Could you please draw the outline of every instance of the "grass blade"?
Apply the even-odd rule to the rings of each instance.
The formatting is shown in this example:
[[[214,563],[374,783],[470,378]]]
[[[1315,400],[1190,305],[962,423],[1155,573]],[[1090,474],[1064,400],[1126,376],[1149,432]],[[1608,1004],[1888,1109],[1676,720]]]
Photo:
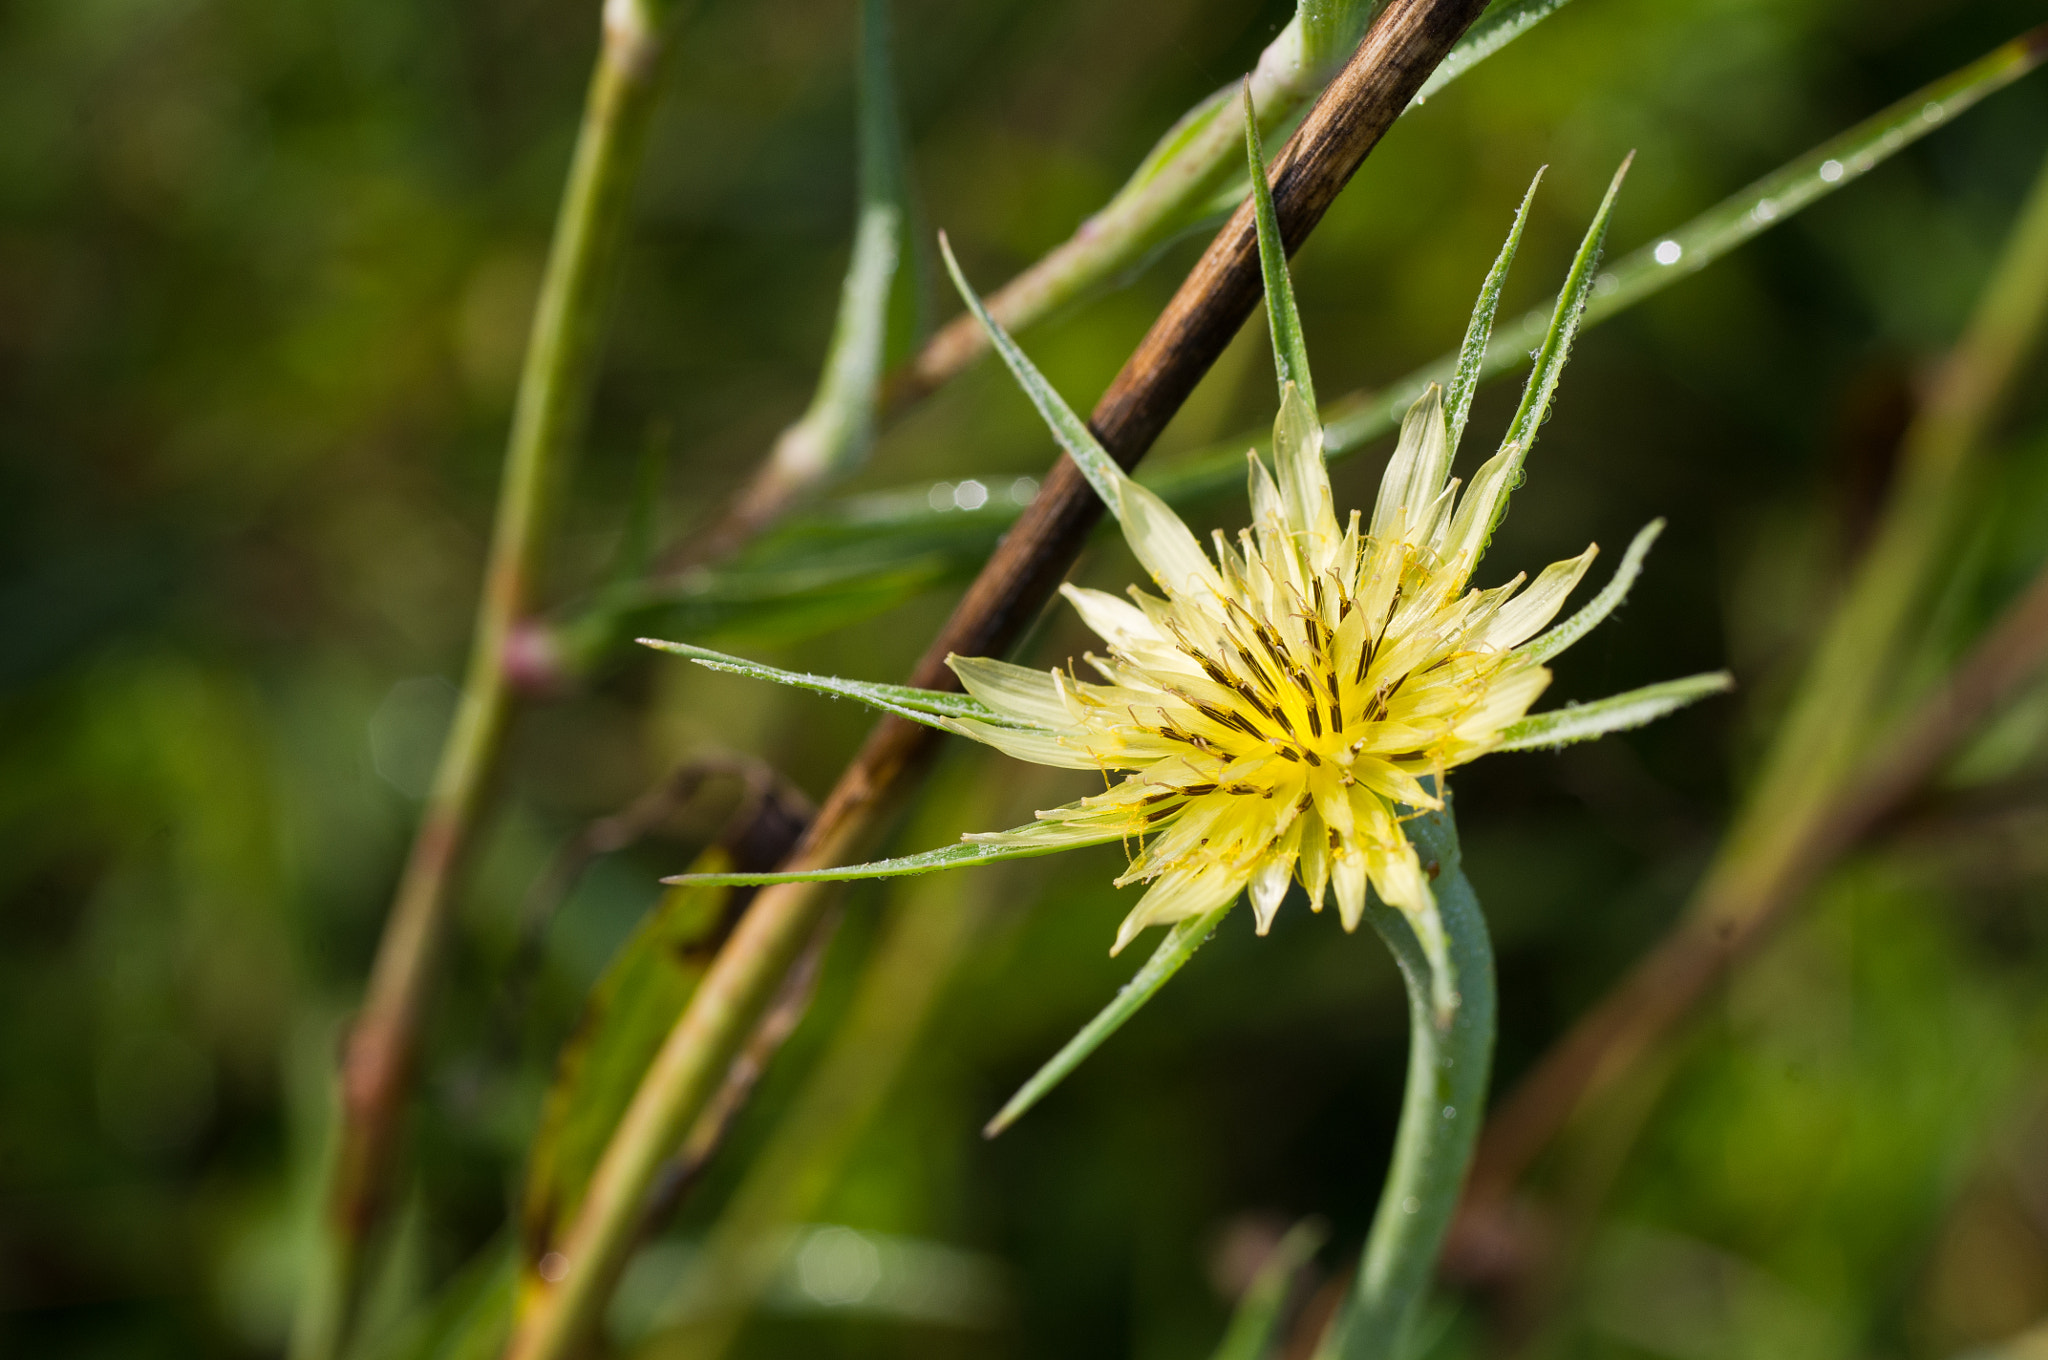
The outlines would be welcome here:
[[[1107,1006],[1035,1073],[984,1127],[983,1136],[993,1138],[1013,1124],[1149,1001],[1208,938],[1236,903],[1234,899],[1202,915],[1177,923],[1142,967]]]
[[[1728,672],[1713,672],[1662,682],[1598,700],[1528,716],[1507,728],[1500,750],[1509,751],[1556,748],[1643,725],[1709,695],[1733,689],[1733,678]]]
[[[1570,0],[1504,0],[1490,6],[1448,56],[1429,77],[1412,101],[1410,107],[1419,106],[1475,66],[1563,7]]]
[[[664,884],[746,886],[796,882],[831,882],[911,876],[1014,859],[1044,856],[1086,846],[1126,840],[1124,831],[1112,831],[1100,835],[1041,842],[1004,843],[962,842],[907,856],[849,866],[804,871],[687,873],[663,879]],[[1039,822],[1004,834],[1024,834],[1041,831],[1045,824]]]
[[[915,311],[898,304],[900,265],[908,243],[911,217],[909,187],[893,90],[888,0],[864,0],[861,15],[861,54],[858,85],[859,212],[839,310],[816,392],[803,417],[777,440],[768,476],[784,499],[856,467],[865,460],[874,439],[883,373],[891,350],[892,313]],[[913,324],[908,317],[897,317],[896,331],[908,331]]]
[[[684,643],[642,637],[641,645],[686,658],[710,669],[769,681],[836,697],[852,698],[905,719],[947,731],[946,719],[968,718],[1004,727],[1027,726],[998,713],[966,695],[787,671]]]
[[[1456,367],[1445,389],[1446,416],[1450,447],[1455,451],[1466,427],[1472,401],[1483,378],[1483,368],[1499,299],[1525,226],[1534,195],[1541,182],[1544,171],[1539,169],[1518,209],[1509,234],[1484,281],[1458,353]]]
[[[1278,386],[1283,393],[1289,381],[1294,383],[1313,411],[1315,402],[1305,344],[1287,264],[1287,254],[1277,219],[1248,78],[1243,86],[1245,144],[1249,181],[1255,206],[1257,236],[1267,313]]]
[[[1595,598],[1563,623],[1554,627],[1520,649],[1540,662],[1561,653],[1600,624],[1622,603],[1638,576],[1647,553],[1665,527],[1665,521],[1660,518],[1650,522],[1635,536],[1614,576]]]
[[[979,296],[966,281],[943,231],[939,242],[946,267],[961,296],[981,324],[988,337],[1054,435],[1113,514],[1121,515],[1125,472],[1108,456],[1087,426],[1045,378],[990,313]]]

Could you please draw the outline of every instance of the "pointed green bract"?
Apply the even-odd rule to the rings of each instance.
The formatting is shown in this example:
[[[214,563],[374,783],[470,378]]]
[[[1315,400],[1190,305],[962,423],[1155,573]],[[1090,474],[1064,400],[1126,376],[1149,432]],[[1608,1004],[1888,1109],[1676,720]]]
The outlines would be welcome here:
[[[1728,672],[1713,672],[1662,682],[1595,701],[1530,715],[1505,729],[1505,741],[1496,749],[1505,751],[1552,749],[1643,725],[1709,695],[1733,689],[1733,678]]]
[[[1539,661],[1544,661],[1561,653],[1600,624],[1622,603],[1638,576],[1647,553],[1665,527],[1665,521],[1659,518],[1645,525],[1634,538],[1614,576],[1594,599],[1568,619],[1526,644],[1521,651]]]
[[[833,882],[911,876],[1008,860],[1043,856],[1086,846],[1126,840],[1128,834],[1120,830],[1092,836],[1079,835],[1054,841],[1009,842],[1003,843],[963,842],[907,856],[849,866],[804,871],[688,873],[663,879],[664,884],[750,886],[795,882]],[[1042,831],[1045,824],[1035,823],[1000,834],[1021,837]]]
[[[748,676],[828,695],[855,699],[871,706],[918,723],[950,731],[949,719],[969,719],[1003,727],[1021,726],[966,695],[787,671],[684,643],[642,637],[640,645],[687,658],[710,669]]]
[[[1135,1014],[1189,959],[1233,908],[1238,898],[1233,899],[1205,913],[1176,923],[1138,972],[1096,1016],[1027,1082],[984,1127],[984,1136],[992,1138],[1008,1128]]]
[[[944,261],[955,286],[988,335],[991,342],[1060,443],[1113,514],[1122,517],[1123,493],[1127,475],[1106,453],[1082,419],[1070,407],[988,311],[981,298],[966,281],[943,231],[939,239]]]
[[[1484,375],[1484,364],[1498,303],[1544,171],[1539,169],[1525,194],[1506,239],[1482,286],[1458,354],[1456,367],[1444,390],[1450,446],[1455,451],[1464,433],[1472,402]]]
[[[1506,512],[1509,496],[1521,478],[1521,469],[1547,416],[1594,284],[1605,236],[1618,193],[1632,161],[1633,152],[1618,169],[1577,252],[1524,390],[1522,400],[1503,441],[1502,450],[1513,449],[1508,465],[1505,490],[1494,505],[1485,536],[1488,540]]]
[[[1280,233],[1251,96],[1249,79],[1243,85],[1246,151],[1256,225],[1258,248],[1278,386],[1282,391],[1292,381],[1313,411],[1315,400],[1305,345],[1288,268],[1284,241]]]

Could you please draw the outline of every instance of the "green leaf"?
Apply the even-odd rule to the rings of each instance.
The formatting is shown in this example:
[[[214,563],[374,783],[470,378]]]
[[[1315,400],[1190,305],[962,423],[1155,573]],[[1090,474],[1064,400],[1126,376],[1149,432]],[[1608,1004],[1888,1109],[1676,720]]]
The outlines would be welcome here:
[[[849,866],[802,871],[734,872],[694,872],[663,879],[664,883],[690,885],[760,885],[794,882],[827,882],[910,876],[1013,859],[1044,856],[1076,848],[1125,840],[1127,835],[1121,831],[1063,840],[1010,843],[962,842],[902,857]],[[1024,835],[1044,832],[1047,823],[1035,823],[1000,834]]]
[[[1570,0],[1503,0],[1491,5],[1432,73],[1411,102],[1410,108],[1420,105],[1481,62],[1563,7]]]
[[[1444,389],[1449,445],[1455,451],[1464,434],[1472,402],[1484,375],[1483,368],[1499,299],[1521,238],[1536,191],[1545,171],[1538,169],[1515,216],[1511,229],[1491,269],[1484,280],[1457,357],[1456,367]]]
[[[1516,470],[1524,463],[1548,414],[1594,284],[1598,263],[1614,205],[1633,158],[1632,152],[1618,169],[1576,253],[1524,389],[1522,400],[1502,443],[1516,447],[1511,464]],[[1489,535],[1505,513],[1508,498],[1504,495],[1494,509]]]
[[[669,890],[623,945],[590,994],[574,1035],[565,1047],[543,1106],[524,1188],[522,1218],[528,1260],[536,1259],[572,1220],[597,1163],[663,1039],[695,991],[726,921],[734,895],[730,888],[692,884]],[[701,854],[695,867],[713,872],[730,866],[730,856],[715,847]]]
[[[857,119],[860,166],[860,203],[853,244],[834,329],[813,401],[802,418],[779,437],[772,457],[777,475],[800,488],[849,471],[864,461],[873,443],[883,374],[890,348],[892,313],[905,311],[896,286],[909,233],[910,197],[893,91],[887,0],[863,0]],[[899,323],[897,331],[915,329]]]
[[[1262,1360],[1270,1350],[1276,1328],[1296,1276],[1322,1246],[1328,1235],[1327,1226],[1313,1217],[1296,1223],[1270,1251],[1239,1301],[1228,1328],[1211,1360]]]
[[[1067,404],[991,314],[965,278],[943,232],[939,242],[946,267],[960,295],[981,324],[994,347],[1060,443],[1112,513],[1121,514],[1123,482],[1127,475],[1106,453],[1082,419]]]
[[[1640,726],[1709,695],[1733,689],[1733,678],[1728,672],[1713,672],[1662,682],[1587,703],[1527,716],[1507,728],[1499,751],[1552,749]]]
[[[1613,577],[1594,599],[1568,619],[1526,644],[1520,651],[1543,662],[1561,653],[1604,621],[1625,598],[1638,576],[1648,551],[1665,527],[1665,521],[1659,518],[1645,525],[1633,539]]]
[[[1295,384],[1313,412],[1315,401],[1305,343],[1288,268],[1285,246],[1278,224],[1253,103],[1249,77],[1242,86],[1246,156],[1254,206],[1258,247],[1278,387],[1283,394],[1289,381]]]
[[[1387,0],[1298,0],[1295,13],[1302,30],[1302,44],[1305,60],[1313,67],[1335,66],[1348,59],[1371,21],[1385,6]]]
[[[984,1136],[993,1138],[1009,1127],[1135,1014],[1176,973],[1208,938],[1236,903],[1234,899],[1202,915],[1184,920],[1173,926],[1151,956],[1113,1000],[1029,1080],[984,1127]]]
[[[905,719],[943,730],[950,730],[947,719],[969,719],[1004,727],[1032,727],[996,712],[976,699],[960,694],[787,671],[684,643],[642,638],[641,645],[689,659],[710,669],[767,680],[836,697],[852,698]]]

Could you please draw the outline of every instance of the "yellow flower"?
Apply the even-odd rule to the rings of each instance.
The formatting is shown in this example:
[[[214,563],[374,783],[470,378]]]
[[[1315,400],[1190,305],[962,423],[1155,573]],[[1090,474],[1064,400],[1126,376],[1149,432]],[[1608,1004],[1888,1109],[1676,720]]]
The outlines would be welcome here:
[[[969,838],[992,844],[1096,843],[1113,833],[1142,844],[1119,883],[1151,883],[1118,932],[1117,951],[1146,927],[1204,914],[1249,888],[1260,934],[1266,933],[1291,880],[1301,881],[1315,910],[1333,893],[1345,929],[1357,928],[1369,886],[1425,929],[1435,923],[1428,873],[1399,827],[1405,809],[1437,808],[1444,772],[1494,749],[1550,682],[1550,672],[1524,647],[1557,613],[1598,549],[1549,566],[1525,591],[1521,575],[1494,590],[1465,589],[1520,461],[1505,447],[1460,496],[1440,389],[1433,386],[1409,411],[1369,521],[1338,521],[1323,458],[1321,426],[1297,386],[1285,385],[1270,469],[1250,454],[1252,525],[1232,544],[1217,532],[1211,557],[1163,500],[1119,472],[1116,488],[1126,539],[1164,598],[1133,589],[1130,601],[1069,585],[1062,591],[1107,648],[1085,658],[1098,680],[983,658],[949,658],[965,689],[1008,722],[952,719],[951,729],[1033,763],[1129,773],[1105,792],[1041,813],[1032,828]]]
[[[1544,632],[1591,563],[1597,548],[1488,590],[1467,588],[1546,413],[1592,283],[1613,187],[1580,249],[1506,440],[1463,490],[1449,471],[1483,363],[1495,305],[1529,207],[1527,200],[1479,298],[1448,398],[1435,384],[1409,409],[1370,517],[1336,515],[1298,321],[1255,143],[1249,149],[1280,395],[1271,469],[1250,453],[1251,527],[1205,550],[1171,508],[1121,469],[984,308],[944,248],[956,285],[1053,433],[1115,516],[1160,595],[1132,588],[1129,600],[1069,585],[1062,590],[1106,648],[1085,658],[1093,680],[1071,670],[1038,671],[991,658],[948,658],[969,697],[775,670],[687,645],[642,640],[710,666],[864,700],[903,718],[951,730],[1033,763],[1101,771],[1106,791],[1040,813],[1029,827],[967,836],[963,845],[847,868],[687,877],[741,883],[893,876],[1122,839],[1134,850],[1120,884],[1150,884],[1117,933],[1113,954],[1148,926],[1206,916],[1248,891],[1263,935],[1293,881],[1318,911],[1333,894],[1347,931],[1363,919],[1369,891],[1406,914],[1424,951],[1440,966],[1445,946],[1426,867],[1402,829],[1403,819],[1440,806],[1446,772],[1492,750],[1557,746],[1644,723],[1729,684],[1725,673],[1688,677],[1532,717],[1528,710],[1552,678],[1543,663],[1596,626],[1626,595],[1661,521],[1637,535],[1612,583],[1566,623]]]

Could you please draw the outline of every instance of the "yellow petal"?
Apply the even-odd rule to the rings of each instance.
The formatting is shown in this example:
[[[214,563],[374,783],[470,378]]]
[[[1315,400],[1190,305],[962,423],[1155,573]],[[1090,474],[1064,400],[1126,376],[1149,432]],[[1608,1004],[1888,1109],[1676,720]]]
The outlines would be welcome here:
[[[1599,548],[1595,544],[1576,557],[1554,563],[1547,567],[1525,591],[1501,607],[1478,641],[1480,645],[1502,650],[1517,646],[1545,628],[1557,614],[1596,556]]]
[[[1049,728],[1064,729],[1073,726],[1077,717],[1070,712],[1066,698],[1051,672],[1035,670],[991,658],[948,655],[947,664],[960,679],[967,692],[1001,714]]]
[[[1110,952],[1114,956],[1147,927],[1157,924],[1168,924],[1204,913],[1228,901],[1242,889],[1247,875],[1227,873],[1218,867],[1208,866],[1192,872],[1172,872],[1161,877],[1144,895],[1123,922]]]

